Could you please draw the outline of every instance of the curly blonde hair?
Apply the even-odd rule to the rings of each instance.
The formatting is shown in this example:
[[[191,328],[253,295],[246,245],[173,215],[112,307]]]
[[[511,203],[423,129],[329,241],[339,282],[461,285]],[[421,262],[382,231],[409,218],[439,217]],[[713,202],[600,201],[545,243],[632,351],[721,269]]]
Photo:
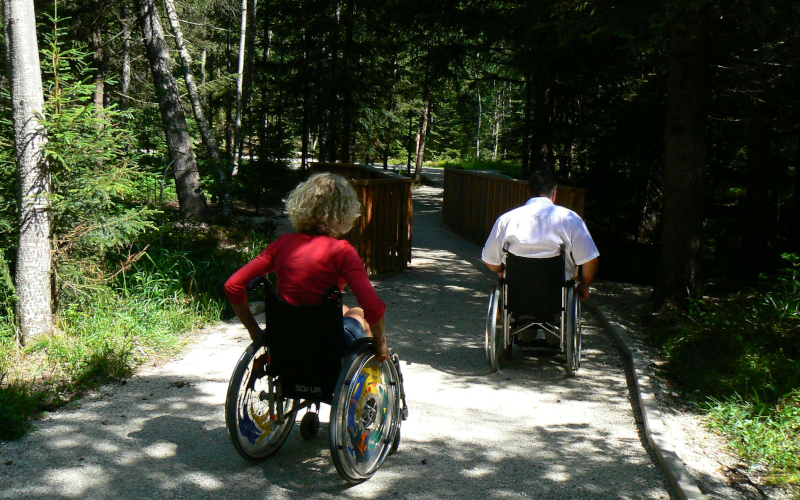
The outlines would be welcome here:
[[[298,232],[310,234],[320,234],[338,237],[350,231],[361,212],[361,205],[354,189],[346,179],[338,175],[327,173],[318,173],[313,175],[306,181],[299,184],[284,201],[292,224]]]

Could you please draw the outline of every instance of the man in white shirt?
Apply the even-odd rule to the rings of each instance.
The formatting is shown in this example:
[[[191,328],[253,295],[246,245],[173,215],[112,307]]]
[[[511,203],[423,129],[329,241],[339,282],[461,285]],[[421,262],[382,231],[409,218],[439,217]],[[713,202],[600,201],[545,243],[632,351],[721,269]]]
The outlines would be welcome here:
[[[501,215],[494,225],[483,249],[482,259],[493,272],[503,273],[505,265],[502,249],[505,243],[509,243],[509,252],[524,257],[546,258],[558,255],[562,244],[564,246],[566,257],[565,279],[573,279],[577,273],[577,267],[581,266],[581,274],[577,289],[581,299],[587,298],[590,292],[589,287],[595,275],[598,265],[599,253],[583,220],[574,212],[566,208],[554,204],[556,195],[557,181],[553,175],[545,171],[536,171],[531,175],[528,185],[528,193],[531,197],[525,205]]]

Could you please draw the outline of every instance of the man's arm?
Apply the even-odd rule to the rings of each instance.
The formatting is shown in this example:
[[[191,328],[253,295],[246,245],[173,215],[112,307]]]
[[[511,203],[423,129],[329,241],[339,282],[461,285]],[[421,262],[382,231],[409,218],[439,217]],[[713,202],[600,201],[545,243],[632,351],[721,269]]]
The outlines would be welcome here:
[[[590,296],[590,292],[589,287],[595,276],[599,263],[599,257],[597,257],[581,265],[581,278],[577,287],[580,299],[584,299]]]
[[[502,277],[502,273],[504,269],[503,256],[502,250],[504,241],[504,224],[500,221],[504,220],[502,215],[496,221],[486,241],[481,254],[481,258],[490,270],[497,273]],[[492,264],[489,262],[497,262],[497,264]]]
[[[501,278],[504,270],[504,264],[497,265],[493,265],[488,263],[485,263],[489,269],[493,272],[496,272]]]

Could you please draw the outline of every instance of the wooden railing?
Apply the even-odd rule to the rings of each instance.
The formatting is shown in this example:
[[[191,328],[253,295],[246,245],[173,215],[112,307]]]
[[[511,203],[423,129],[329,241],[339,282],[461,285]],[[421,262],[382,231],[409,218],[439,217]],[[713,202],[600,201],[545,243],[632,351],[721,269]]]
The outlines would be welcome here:
[[[444,182],[443,221],[444,225],[455,232],[479,244],[484,243],[498,217],[508,211],[523,205],[528,199],[526,182],[495,173],[454,169],[445,169]],[[556,204],[567,207],[583,217],[586,189],[559,185],[557,191]]]
[[[311,172],[327,171],[338,174],[350,180],[358,195],[362,206],[362,213],[352,229],[345,237],[356,249],[363,260],[368,273],[372,275],[387,273],[405,269],[411,260],[412,228],[413,213],[411,192],[412,180],[402,176],[364,165],[333,163],[310,163]]]

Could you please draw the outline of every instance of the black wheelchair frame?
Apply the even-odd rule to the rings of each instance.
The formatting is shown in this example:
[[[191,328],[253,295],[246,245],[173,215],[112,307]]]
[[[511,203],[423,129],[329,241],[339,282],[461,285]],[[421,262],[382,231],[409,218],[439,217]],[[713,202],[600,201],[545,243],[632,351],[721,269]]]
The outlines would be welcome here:
[[[509,253],[507,242],[502,249],[506,257],[505,273],[494,287],[490,296],[487,314],[485,346],[487,360],[493,372],[500,368],[504,358],[510,360],[514,343],[524,347],[541,346],[541,344],[527,344],[521,340],[519,333],[532,328],[543,330],[559,337],[559,349],[566,354],[568,375],[573,377],[580,368],[581,344],[580,302],[578,297],[576,280],[564,280],[564,273],[566,256],[562,245],[559,255],[549,258],[528,258]]]
[[[358,483],[370,478],[388,456],[396,451],[400,441],[400,424],[408,415],[399,360],[396,354],[387,362],[376,361],[371,338],[362,338],[347,347],[344,340],[341,293],[336,286],[327,292],[322,303],[309,306],[295,306],[278,297],[265,286],[266,334],[247,348],[236,365],[229,384],[225,408],[226,424],[233,447],[246,460],[258,462],[275,453],[289,436],[299,410],[307,410],[301,421],[300,433],[304,439],[314,439],[319,429],[319,411],[322,402],[331,405],[329,432],[331,456],[338,473],[348,482]],[[248,287],[249,292],[266,282],[265,278],[259,278]]]

